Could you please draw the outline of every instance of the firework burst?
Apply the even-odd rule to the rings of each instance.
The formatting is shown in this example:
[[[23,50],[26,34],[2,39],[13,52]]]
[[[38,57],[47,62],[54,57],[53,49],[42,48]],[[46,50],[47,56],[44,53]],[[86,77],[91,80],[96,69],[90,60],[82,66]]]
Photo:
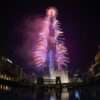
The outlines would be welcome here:
[[[62,69],[64,65],[66,67],[69,62],[68,51],[66,47],[64,45],[64,39],[63,32],[61,31],[59,22],[56,18],[56,17],[58,13],[57,14],[57,9],[56,9],[52,7],[52,8],[47,9],[46,14],[46,16],[44,20],[43,19],[42,27],[41,31],[38,33],[37,33],[38,35],[35,45],[33,49],[33,57],[34,65],[35,63],[36,67],[41,68],[48,67],[46,66],[50,67],[51,71],[52,69],[54,70],[55,65],[57,69],[57,70]]]

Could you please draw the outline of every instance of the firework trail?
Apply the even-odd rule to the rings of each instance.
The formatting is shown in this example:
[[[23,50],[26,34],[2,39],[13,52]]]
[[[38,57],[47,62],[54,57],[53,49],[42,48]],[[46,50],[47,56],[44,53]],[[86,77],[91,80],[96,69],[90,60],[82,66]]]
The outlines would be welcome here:
[[[42,69],[46,67],[49,67],[50,77],[52,78],[55,76],[53,75],[55,70],[63,70],[64,67],[67,67],[68,62],[69,64],[68,52],[67,48],[64,45],[64,41],[63,32],[61,31],[59,22],[56,18],[56,17],[58,13],[57,14],[57,9],[53,7],[49,7],[51,8],[48,8],[46,12],[46,16],[42,24],[42,27],[40,32],[36,34],[38,34],[38,35],[35,45],[33,49],[33,58],[34,64],[35,64],[37,68]]]

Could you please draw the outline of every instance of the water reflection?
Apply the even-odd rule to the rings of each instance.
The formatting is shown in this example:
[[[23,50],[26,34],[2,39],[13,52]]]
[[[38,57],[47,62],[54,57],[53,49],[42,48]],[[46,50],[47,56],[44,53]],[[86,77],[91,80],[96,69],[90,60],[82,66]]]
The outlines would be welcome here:
[[[96,87],[87,88],[89,87],[83,88],[74,88],[70,89],[66,88],[49,89],[42,87],[37,88],[31,89],[27,88],[11,88],[13,89],[9,92],[8,90],[8,92],[4,91],[0,91],[0,100],[100,100],[100,94],[99,96],[100,90],[100,88]]]

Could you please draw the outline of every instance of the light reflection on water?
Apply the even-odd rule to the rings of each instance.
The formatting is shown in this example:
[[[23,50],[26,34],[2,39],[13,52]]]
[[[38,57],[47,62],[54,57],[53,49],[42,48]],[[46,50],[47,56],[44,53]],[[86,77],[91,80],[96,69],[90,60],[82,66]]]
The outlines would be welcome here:
[[[51,100],[56,100],[56,97],[55,96],[51,96],[50,99]]]
[[[75,89],[71,90],[67,89],[68,88],[54,90],[54,89],[49,90],[45,90],[44,88],[35,89],[31,89],[27,90],[28,89],[22,89],[16,88],[9,92],[0,91],[0,100],[95,100],[100,100],[100,98],[98,99],[98,97],[96,97],[95,90],[92,90],[92,91],[89,89]],[[100,89],[99,87],[99,92],[97,93],[100,93]]]

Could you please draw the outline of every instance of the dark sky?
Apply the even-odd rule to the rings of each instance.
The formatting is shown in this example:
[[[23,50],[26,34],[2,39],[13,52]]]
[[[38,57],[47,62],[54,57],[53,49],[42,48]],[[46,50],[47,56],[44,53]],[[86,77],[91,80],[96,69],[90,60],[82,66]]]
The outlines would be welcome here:
[[[66,40],[66,46],[68,47],[70,59],[71,63],[70,62],[69,69],[71,69],[73,72],[76,68],[79,69],[84,70],[88,68],[90,65],[90,64],[94,62],[94,57],[97,51],[97,45],[100,44],[100,36],[99,38],[100,28],[99,30],[100,23],[99,16],[100,18],[99,11],[99,3],[90,1],[88,0],[64,0],[3,0],[3,2],[0,1],[1,7],[0,5],[1,10],[1,14],[0,23],[1,27],[0,32],[0,55],[5,55],[11,58],[12,60],[14,57],[14,61],[18,63],[22,64],[21,60],[20,61],[17,59],[21,59],[15,55],[14,53],[15,49],[20,45],[23,40],[23,38],[21,34],[17,32],[15,32],[16,28],[16,27],[20,25],[23,19],[25,19],[26,16],[32,16],[41,15],[45,14],[45,9],[50,6],[54,6],[58,8],[59,14],[58,18],[61,23],[61,25],[63,29]]]

